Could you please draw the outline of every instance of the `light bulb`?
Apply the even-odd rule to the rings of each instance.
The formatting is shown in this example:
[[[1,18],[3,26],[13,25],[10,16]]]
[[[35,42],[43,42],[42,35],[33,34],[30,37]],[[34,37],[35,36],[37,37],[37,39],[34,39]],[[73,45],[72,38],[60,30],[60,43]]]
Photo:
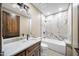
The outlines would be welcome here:
[[[59,11],[62,11],[62,8],[59,8]]]

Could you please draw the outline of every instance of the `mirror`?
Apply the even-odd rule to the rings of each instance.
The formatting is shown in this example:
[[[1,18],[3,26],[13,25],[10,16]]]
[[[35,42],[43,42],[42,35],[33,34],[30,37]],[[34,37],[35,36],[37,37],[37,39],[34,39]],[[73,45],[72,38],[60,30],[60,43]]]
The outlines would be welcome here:
[[[5,3],[5,4],[4,3],[2,4],[2,19],[3,19],[3,22],[2,21],[3,25],[2,26],[4,27],[2,29],[3,29],[3,33],[2,34],[3,34],[3,39],[6,39],[6,38],[19,37],[19,36],[22,36],[22,34],[24,34],[23,36],[25,36],[30,33],[29,32],[31,31],[29,29],[30,29],[30,23],[32,22],[29,20],[30,19],[29,7],[27,5],[24,4],[20,4],[20,3]],[[24,5],[24,6],[20,6],[20,5]],[[15,14],[17,14],[16,16]],[[19,7],[22,7],[22,8]],[[14,13],[16,13],[14,14]],[[27,8],[26,8],[27,7]],[[23,9],[22,9],[23,8]],[[19,15],[19,16],[18,16]]]

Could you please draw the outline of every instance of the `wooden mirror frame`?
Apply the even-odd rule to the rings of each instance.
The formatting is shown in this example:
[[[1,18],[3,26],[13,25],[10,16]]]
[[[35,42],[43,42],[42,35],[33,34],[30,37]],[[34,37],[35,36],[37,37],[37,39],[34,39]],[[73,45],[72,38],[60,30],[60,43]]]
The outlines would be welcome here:
[[[2,35],[4,39],[9,38],[15,37],[19,37],[20,36],[19,32],[20,34],[20,16],[17,16],[16,14],[15,18],[12,18],[10,13],[3,10],[2,13],[3,22],[2,20],[3,26],[2,30],[4,30],[2,32],[4,33]],[[16,32],[15,30],[16,28]],[[7,20],[7,21],[6,22],[6,20]],[[16,25],[15,26],[15,24],[16,24]]]

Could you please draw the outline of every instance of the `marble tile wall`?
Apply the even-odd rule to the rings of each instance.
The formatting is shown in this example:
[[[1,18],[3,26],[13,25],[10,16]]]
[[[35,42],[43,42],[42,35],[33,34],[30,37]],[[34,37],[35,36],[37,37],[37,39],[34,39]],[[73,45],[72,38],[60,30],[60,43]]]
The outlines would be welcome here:
[[[67,34],[68,30],[67,27],[68,29],[68,21],[67,17],[68,19],[68,14],[67,13],[69,12],[66,11],[61,13],[60,13],[46,17],[45,19],[43,16],[42,23],[42,30],[44,38],[45,36],[49,38],[52,38],[57,39],[59,38],[62,39],[60,40],[67,39],[67,36],[68,32]],[[45,33],[44,34],[44,32],[45,32]],[[57,37],[58,38],[56,38],[56,37]]]

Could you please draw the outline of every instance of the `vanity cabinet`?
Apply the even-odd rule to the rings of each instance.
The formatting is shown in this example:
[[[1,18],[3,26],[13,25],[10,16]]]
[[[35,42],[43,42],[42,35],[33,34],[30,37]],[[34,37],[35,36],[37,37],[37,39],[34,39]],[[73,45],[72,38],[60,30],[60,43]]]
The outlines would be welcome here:
[[[16,56],[40,56],[41,54],[41,44],[40,46],[41,42],[37,42],[37,43],[24,50],[15,55]]]

